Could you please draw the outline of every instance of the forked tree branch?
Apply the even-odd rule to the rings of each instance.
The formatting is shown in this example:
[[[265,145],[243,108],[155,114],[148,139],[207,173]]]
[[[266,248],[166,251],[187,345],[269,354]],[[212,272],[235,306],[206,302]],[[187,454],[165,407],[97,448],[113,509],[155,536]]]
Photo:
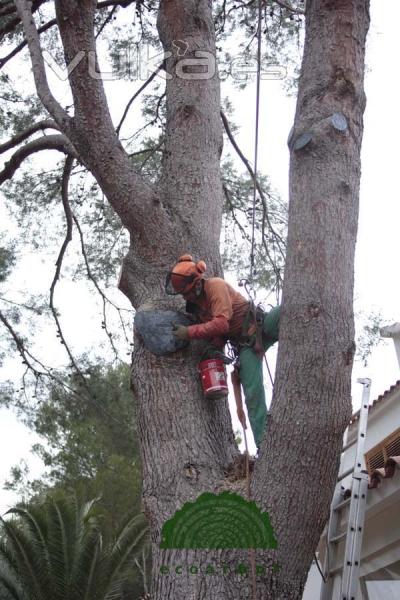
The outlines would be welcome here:
[[[67,133],[71,119],[68,114],[57,101],[51,91],[48,82],[41,48],[39,34],[33,19],[32,12],[32,2],[29,0],[14,0],[19,16],[22,22],[25,35],[30,52],[33,74],[38,95],[44,106],[60,127],[63,132]]]
[[[78,158],[75,150],[69,141],[64,135],[59,134],[46,136],[36,139],[19,148],[5,165],[4,168],[0,173],[0,186],[5,180],[11,179],[24,160],[35,153],[45,150],[57,150],[73,157]]]
[[[49,119],[45,119],[32,125],[23,131],[15,135],[6,142],[0,145],[0,154],[1,154],[13,148],[21,143],[36,132],[41,131],[45,129],[59,129],[58,125],[53,120]]]

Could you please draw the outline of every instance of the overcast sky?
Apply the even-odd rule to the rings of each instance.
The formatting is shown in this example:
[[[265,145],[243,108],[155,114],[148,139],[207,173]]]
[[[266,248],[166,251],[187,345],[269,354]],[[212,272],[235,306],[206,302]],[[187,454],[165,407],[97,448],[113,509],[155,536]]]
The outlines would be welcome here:
[[[400,87],[397,79],[398,27],[400,20],[400,3],[396,0],[372,0],[371,29],[368,42],[366,87],[367,103],[362,161],[362,176],[359,230],[356,259],[356,286],[355,291],[356,309],[367,312],[375,308],[380,310],[389,323],[400,318],[400,278],[398,274],[400,208],[398,186],[398,158]],[[287,197],[288,152],[286,141],[293,122],[295,99],[287,97],[280,82],[268,80],[262,83],[260,157],[260,170],[269,174],[273,184],[283,197]],[[21,459],[29,457],[29,450],[34,438],[10,411],[1,410],[0,415],[0,486],[8,475],[10,467]],[[66,281],[59,294],[65,293],[69,304],[62,310],[66,325],[74,323],[77,331],[85,331],[84,345],[90,347],[99,336],[98,318],[93,316],[93,305],[87,292],[78,293]],[[354,381],[361,376],[370,376],[373,380],[372,397],[376,397],[399,378],[399,370],[392,341],[375,349],[367,369],[356,362],[354,369]],[[223,93],[229,94],[236,108],[236,121],[240,126],[238,140],[246,155],[252,157],[253,148],[254,112],[250,107],[254,106],[255,84],[240,93],[227,83],[223,87]],[[34,271],[35,279],[48,276],[48,270],[38,257],[33,255],[25,258],[26,271],[23,276],[28,287],[33,287],[28,275]],[[0,490],[0,513],[15,501],[15,496]],[[131,91],[119,94],[114,102],[118,103],[116,114],[120,112]],[[354,410],[359,407],[361,390],[354,385]],[[33,461],[32,466],[34,473],[40,470],[38,461]],[[133,112],[131,118],[138,113]]]

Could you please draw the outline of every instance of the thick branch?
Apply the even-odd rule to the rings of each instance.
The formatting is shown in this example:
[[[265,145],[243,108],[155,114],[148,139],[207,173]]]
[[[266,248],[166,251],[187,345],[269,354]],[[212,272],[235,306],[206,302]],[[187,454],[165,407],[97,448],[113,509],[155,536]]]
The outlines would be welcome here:
[[[5,165],[4,169],[0,173],[0,185],[12,177],[25,159],[34,154],[40,151],[53,149],[76,157],[76,153],[73,147],[65,136],[61,135],[49,135],[34,140],[19,148]]]
[[[77,149],[83,162],[97,180],[102,190],[126,227],[131,230],[136,229],[143,231],[143,223],[148,222],[150,203],[156,196],[156,191],[133,168],[130,160],[119,140],[112,121],[97,60],[94,27],[94,19],[96,7],[93,3],[58,0],[55,6],[67,65],[75,57],[77,48],[84,53],[83,59],[69,74],[69,80],[73,97],[75,110],[74,125],[69,134],[72,142]],[[147,227],[145,234],[152,235]]]
[[[33,73],[36,87],[39,96],[44,106],[53,117],[64,132],[68,129],[70,118],[68,114],[56,100],[53,95],[48,84],[43,57],[41,49],[39,35],[32,16],[32,3],[28,0],[14,0],[20,18],[22,22],[30,53]]]
[[[57,125],[52,119],[46,119],[32,125],[20,133],[17,134],[11,138],[6,142],[0,145],[0,154],[1,154],[20,144],[33,134],[39,131],[43,131],[45,129],[59,129]]]

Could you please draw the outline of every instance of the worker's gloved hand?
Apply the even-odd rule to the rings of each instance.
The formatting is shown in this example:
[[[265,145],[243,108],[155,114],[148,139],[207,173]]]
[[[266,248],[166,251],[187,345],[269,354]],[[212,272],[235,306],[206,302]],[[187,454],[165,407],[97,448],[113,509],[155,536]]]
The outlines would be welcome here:
[[[181,340],[189,340],[188,327],[181,325],[173,324],[173,335],[177,338]]]

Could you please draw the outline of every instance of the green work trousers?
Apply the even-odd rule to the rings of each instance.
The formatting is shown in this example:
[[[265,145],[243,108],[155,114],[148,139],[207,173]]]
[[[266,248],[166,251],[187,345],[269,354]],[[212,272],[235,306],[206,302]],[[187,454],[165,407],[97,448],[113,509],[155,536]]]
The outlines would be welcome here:
[[[256,354],[252,347],[242,347],[240,351],[240,377],[245,399],[250,424],[257,448],[259,448],[265,428],[267,413],[263,380],[263,358]],[[263,332],[262,339],[264,352],[278,340],[280,309],[279,305],[264,315],[263,324]]]

